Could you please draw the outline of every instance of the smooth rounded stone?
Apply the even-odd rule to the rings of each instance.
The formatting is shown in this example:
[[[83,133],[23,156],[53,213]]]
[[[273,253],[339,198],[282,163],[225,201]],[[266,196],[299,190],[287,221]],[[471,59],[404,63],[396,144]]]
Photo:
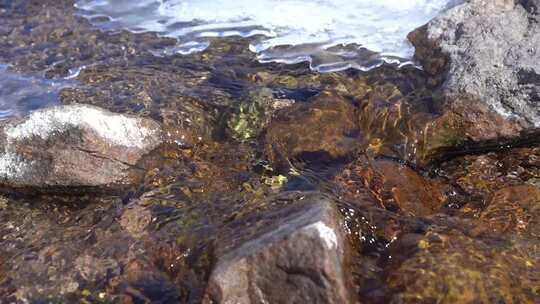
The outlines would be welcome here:
[[[280,111],[276,112],[268,127],[265,139],[266,150],[268,157],[274,166],[281,169],[288,168],[289,162],[298,159],[306,160],[321,159],[341,159],[350,156],[358,147],[360,143],[358,122],[355,107],[342,97],[333,93],[324,92],[304,103],[297,103]]]
[[[440,93],[447,97],[467,95],[495,113],[508,124],[515,125],[511,128],[498,127],[507,131],[498,133],[491,131],[475,140],[480,141],[500,138],[517,139],[525,135],[538,132],[540,127],[540,53],[540,30],[538,10],[538,0],[522,1],[496,0],[471,0],[457,6],[436,17],[426,25],[411,33],[408,37],[416,47],[416,59],[420,61],[426,71],[434,77],[434,84],[440,85]],[[488,131],[491,125],[479,123],[472,128],[481,132]],[[490,117],[480,112],[477,121],[492,121]]]
[[[321,195],[305,194],[300,193],[298,201],[284,208],[258,216],[256,223],[252,223],[249,219],[243,219],[244,226],[239,222],[232,224],[229,233],[221,237],[216,249],[217,261],[209,280],[206,299],[207,303],[271,303],[349,303],[353,296],[348,288],[348,276],[345,261],[345,232],[336,208],[333,202]]]
[[[72,187],[99,187],[103,189],[133,184],[136,180],[137,164],[142,157],[157,147],[162,141],[161,129],[159,124],[153,120],[117,114],[90,105],[62,105],[34,112],[20,120],[9,121],[4,124],[0,133],[0,141],[3,147],[0,157],[0,184],[5,187],[18,188],[50,189]]]

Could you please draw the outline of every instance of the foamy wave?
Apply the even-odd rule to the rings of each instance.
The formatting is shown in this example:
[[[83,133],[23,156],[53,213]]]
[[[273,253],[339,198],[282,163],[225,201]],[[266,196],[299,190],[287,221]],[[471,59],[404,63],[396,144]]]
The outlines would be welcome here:
[[[406,39],[407,33],[427,22],[441,11],[456,4],[459,0],[355,0],[234,0],[144,0],[140,1],[124,0],[81,0],[76,3],[81,15],[93,20],[101,20],[95,24],[106,30],[119,30],[124,29],[135,32],[156,32],[164,36],[178,39],[179,43],[172,51],[184,54],[202,50],[208,46],[208,38],[236,36],[247,37],[255,37],[250,47],[262,62],[274,62],[295,63],[309,60],[313,69],[321,71],[331,71],[345,69],[350,67],[365,70],[379,65],[383,62],[402,64],[407,63],[413,55],[414,49]],[[109,17],[108,21],[96,17]]]

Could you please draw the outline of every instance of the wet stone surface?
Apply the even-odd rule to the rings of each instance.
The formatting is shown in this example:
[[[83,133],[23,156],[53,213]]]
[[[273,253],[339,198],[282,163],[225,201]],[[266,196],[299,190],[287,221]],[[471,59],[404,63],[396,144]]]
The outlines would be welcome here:
[[[229,300],[242,303],[283,302],[354,303],[537,303],[540,296],[540,147],[531,125],[506,117],[490,106],[498,100],[492,91],[467,91],[467,95],[446,94],[457,82],[444,85],[441,80],[467,62],[448,49],[470,43],[472,24],[463,25],[463,35],[454,41],[437,40],[446,55],[431,54],[426,47],[434,46],[417,32],[410,34],[424,68],[383,66],[368,72],[349,70],[336,73],[314,73],[307,64],[260,64],[248,49],[250,40],[237,38],[213,39],[205,51],[188,55],[155,56],[176,42],[151,33],[103,32],[76,15],[72,0],[0,1],[0,62],[9,64],[10,76],[37,79],[39,83],[74,81],[53,94],[56,106],[2,121],[0,167],[0,303],[225,303]],[[491,20],[516,15],[536,20],[537,1],[521,1],[515,6],[492,7],[473,18],[482,30],[495,26],[493,34],[507,33]],[[514,97],[534,92],[533,76],[528,78]],[[492,67],[478,67],[469,77],[491,75]],[[21,178],[12,179],[26,163],[31,170]],[[525,122],[534,120],[533,111],[520,110]],[[471,13],[479,1],[455,9]],[[447,21],[444,29],[456,33],[455,23]],[[534,107],[534,95],[522,109]],[[512,90],[504,83],[497,90]],[[481,100],[473,92],[491,99]],[[494,10],[496,17],[484,16]]]
[[[346,274],[344,231],[335,203],[316,193],[295,193],[294,201],[273,211],[267,210],[265,215],[254,214],[242,220],[230,223],[218,243],[216,250],[218,258],[208,284],[208,302],[227,303],[279,303],[283,302],[298,303],[340,303],[352,301],[357,297],[349,293],[350,277]]]
[[[162,143],[162,131],[159,124],[149,119],[119,115],[99,108],[86,105],[66,105],[53,107],[33,112],[28,117],[18,121],[5,120],[0,140],[5,149],[0,157],[0,177],[2,186],[13,188],[27,188],[35,190],[54,190],[58,188],[99,188],[103,191],[116,186],[131,185],[137,182],[135,175],[145,169],[136,167],[142,157],[154,150]]]

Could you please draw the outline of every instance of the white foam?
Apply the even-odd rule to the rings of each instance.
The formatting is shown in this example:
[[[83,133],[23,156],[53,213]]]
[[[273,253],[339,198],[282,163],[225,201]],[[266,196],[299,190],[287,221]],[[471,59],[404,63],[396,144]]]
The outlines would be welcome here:
[[[336,70],[352,67],[362,69],[369,69],[384,61],[405,62],[413,56],[413,47],[405,40],[408,33],[427,22],[445,8],[457,4],[458,0],[292,0],[147,0],[135,2],[128,0],[81,0],[76,3],[82,15],[90,18],[94,16],[110,16],[112,21],[100,24],[108,29],[126,29],[138,32],[158,32],[165,36],[179,38],[181,44],[207,43],[205,37],[244,36],[264,35],[263,39],[256,39],[250,48],[257,53],[260,60],[293,63],[306,60],[311,62],[313,68],[319,70]],[[351,46],[344,52],[340,45]],[[192,47],[193,52],[204,47]]]

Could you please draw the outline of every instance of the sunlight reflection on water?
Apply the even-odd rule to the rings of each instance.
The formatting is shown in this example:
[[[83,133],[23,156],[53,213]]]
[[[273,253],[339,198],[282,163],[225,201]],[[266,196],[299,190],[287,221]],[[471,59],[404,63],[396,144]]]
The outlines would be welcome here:
[[[135,32],[157,32],[164,36],[178,39],[178,45],[165,53],[187,54],[203,50],[207,47],[209,38],[230,36],[255,37],[250,47],[262,62],[296,63],[309,60],[313,69],[324,72],[354,68],[365,70],[378,66],[383,62],[402,64],[408,62],[413,55],[414,49],[406,39],[408,33],[427,22],[441,11],[458,3],[458,0],[386,0],[382,1],[360,0],[353,1],[347,0],[261,0],[257,1],[243,0],[230,1],[224,0],[185,1],[179,0],[148,0],[138,1],[136,5],[132,0],[80,0],[76,5],[79,9],[79,14],[88,18],[104,30],[116,30],[125,29]]]

